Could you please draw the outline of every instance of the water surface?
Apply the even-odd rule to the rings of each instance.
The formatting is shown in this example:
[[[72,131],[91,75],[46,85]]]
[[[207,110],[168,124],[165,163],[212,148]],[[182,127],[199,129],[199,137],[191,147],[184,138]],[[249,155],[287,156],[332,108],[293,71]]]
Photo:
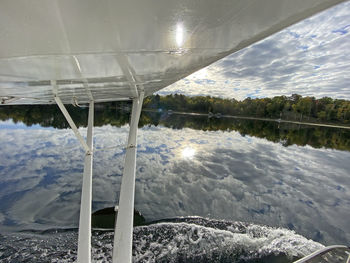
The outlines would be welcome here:
[[[139,130],[135,206],[148,221],[185,216],[194,216],[226,222],[242,222],[269,227],[282,227],[285,232],[289,230],[325,245],[338,244],[349,244],[350,238],[350,195],[349,191],[350,151],[333,149],[331,141],[338,141],[339,149],[347,148],[341,143],[349,140],[348,133],[338,129],[315,128],[266,123],[222,119],[210,120],[201,117],[171,116],[159,115],[156,123],[144,120],[143,127]],[[0,234],[26,229],[34,230],[56,228],[76,228],[78,224],[84,152],[70,129],[45,128],[40,125],[28,127],[22,123],[14,123],[9,120],[1,122],[0,139],[1,154],[0,163]],[[95,148],[93,175],[93,211],[114,205],[118,201],[128,127],[125,123],[118,127],[107,124],[95,128],[94,144]],[[249,125],[253,128],[262,127],[264,136],[248,135]],[[311,138],[323,138],[322,132],[332,135],[325,145],[320,145],[319,141]],[[299,145],[291,143],[296,134],[301,134]],[[230,127],[240,127],[239,132],[227,127],[227,122],[231,122]],[[167,122],[170,118],[181,120],[174,124]],[[79,128],[84,135],[87,128]],[[6,240],[12,240],[12,233]],[[305,139],[308,132],[311,137]]]

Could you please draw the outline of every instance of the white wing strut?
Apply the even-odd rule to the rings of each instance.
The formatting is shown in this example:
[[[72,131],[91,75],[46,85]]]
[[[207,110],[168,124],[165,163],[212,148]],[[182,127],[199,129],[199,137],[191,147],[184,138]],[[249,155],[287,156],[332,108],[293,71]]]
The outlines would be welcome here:
[[[136,159],[136,139],[139,120],[144,96],[144,92],[142,90],[138,98],[134,98],[133,102],[129,134],[126,153],[124,170],[122,179],[119,203],[118,214],[115,227],[113,254],[113,263],[132,263],[132,244],[133,226],[134,204],[135,181]]]
[[[55,97],[54,97],[57,104],[71,127],[77,138],[81,143],[85,151],[84,171],[83,176],[82,192],[81,197],[80,216],[79,225],[78,248],[78,256],[77,263],[91,263],[91,227],[92,183],[92,176],[93,154],[93,136],[94,114],[94,102],[92,99],[89,104],[88,126],[87,133],[87,141],[84,140],[75,124],[61,100],[57,95],[57,91],[58,87],[54,81],[52,81],[53,86],[56,91]]]
[[[79,226],[78,249],[78,263],[91,263],[91,226],[92,186],[92,176],[93,154],[93,134],[94,112],[94,102],[90,100],[89,107],[88,125],[87,136],[87,145],[91,150],[85,154],[84,169],[82,191],[81,200],[80,215]]]
[[[113,252],[113,263],[119,262],[127,263],[131,263],[132,259],[132,244],[133,226],[134,204],[135,182],[136,158],[136,141],[138,125],[144,97],[144,91],[141,91],[138,97],[134,98],[133,102],[129,134],[126,152],[125,163],[120,193],[118,215],[115,226],[115,230]],[[90,100],[89,109],[87,137],[87,143],[83,138],[61,100],[57,94],[58,87],[54,80],[52,83],[55,94],[54,99],[80,142],[85,150],[85,156],[83,180],[81,202],[79,228],[78,247],[78,263],[91,263],[91,220],[92,188],[93,141],[94,100]]]

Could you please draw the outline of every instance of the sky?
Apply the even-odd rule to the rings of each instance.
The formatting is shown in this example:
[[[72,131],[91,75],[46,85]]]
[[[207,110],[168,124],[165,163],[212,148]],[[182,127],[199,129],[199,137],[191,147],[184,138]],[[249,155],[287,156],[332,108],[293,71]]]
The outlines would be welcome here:
[[[313,96],[317,98],[326,96],[341,99],[350,99],[350,1],[343,3],[296,24],[265,39],[251,46],[222,59],[211,65],[181,80],[158,92],[162,95],[178,93],[193,96],[206,95],[242,100],[247,97],[256,98],[284,95],[289,96],[294,93],[306,96]]]

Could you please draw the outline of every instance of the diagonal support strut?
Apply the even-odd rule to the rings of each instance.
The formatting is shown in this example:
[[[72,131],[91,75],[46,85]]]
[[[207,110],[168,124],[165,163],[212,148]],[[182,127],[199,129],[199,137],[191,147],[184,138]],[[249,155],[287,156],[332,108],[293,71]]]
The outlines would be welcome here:
[[[75,134],[77,138],[80,142],[86,152],[92,152],[92,148],[89,148],[89,147],[80,133],[74,122],[66,109],[60,98],[56,95],[55,94],[54,98],[63,115],[64,115],[71,128]]]

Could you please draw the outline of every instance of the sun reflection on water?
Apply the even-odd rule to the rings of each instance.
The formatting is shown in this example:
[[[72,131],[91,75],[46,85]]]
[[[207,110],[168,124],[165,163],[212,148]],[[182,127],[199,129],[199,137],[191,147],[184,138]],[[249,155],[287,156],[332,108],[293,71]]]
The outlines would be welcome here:
[[[182,158],[187,159],[192,159],[194,156],[196,152],[197,151],[193,148],[191,147],[187,147],[183,149],[181,155],[182,153]]]

